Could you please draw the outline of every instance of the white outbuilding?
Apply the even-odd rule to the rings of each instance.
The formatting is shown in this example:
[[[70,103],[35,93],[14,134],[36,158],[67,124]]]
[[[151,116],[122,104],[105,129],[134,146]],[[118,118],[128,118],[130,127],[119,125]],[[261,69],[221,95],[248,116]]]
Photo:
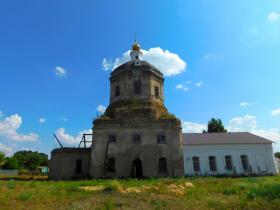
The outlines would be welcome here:
[[[184,169],[185,175],[217,175],[221,174],[230,175],[240,175],[242,174],[247,175],[254,174],[259,175],[278,174],[278,170],[273,152],[272,145],[273,142],[269,140],[247,132],[232,132],[228,133],[184,133],[183,135]]]

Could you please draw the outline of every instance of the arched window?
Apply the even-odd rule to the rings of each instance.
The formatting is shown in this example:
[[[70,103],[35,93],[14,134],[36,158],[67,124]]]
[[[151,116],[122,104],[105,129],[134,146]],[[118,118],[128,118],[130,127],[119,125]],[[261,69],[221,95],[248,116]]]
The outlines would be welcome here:
[[[225,169],[228,170],[232,170],[233,169],[232,156],[228,155],[226,155],[225,158],[225,164],[226,162]]]
[[[134,94],[140,95],[141,93],[141,80],[135,80],[134,83]]]
[[[155,97],[158,98],[159,98],[159,87],[157,86],[154,87]]]
[[[108,141],[111,143],[116,143],[116,135],[112,134],[110,136],[109,134]]]
[[[133,143],[137,144],[141,144],[141,135],[137,134],[134,134],[133,137]]]
[[[160,158],[159,159],[159,174],[167,174],[167,162],[166,158],[162,157]]]
[[[115,97],[118,97],[120,94],[120,88],[121,87],[117,86],[115,88]]]
[[[108,158],[107,163],[107,169],[106,167],[107,172],[114,173],[115,171],[115,158]]]
[[[209,167],[211,172],[216,172],[217,171],[216,158],[215,156],[209,156]]]
[[[158,134],[157,143],[160,144],[166,144],[166,139],[165,135],[161,134],[159,136]]]

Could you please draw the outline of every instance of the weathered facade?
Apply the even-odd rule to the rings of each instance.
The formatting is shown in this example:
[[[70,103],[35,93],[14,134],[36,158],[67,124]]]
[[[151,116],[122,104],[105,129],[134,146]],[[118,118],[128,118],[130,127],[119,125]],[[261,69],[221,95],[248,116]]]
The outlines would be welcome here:
[[[80,158],[79,153],[72,150],[67,152],[62,149],[53,150],[50,171],[50,178],[57,179],[76,177],[84,177],[87,172],[87,176],[95,178],[110,177],[150,177],[173,176],[183,176],[183,158],[181,121],[171,114],[169,114],[164,104],[164,98],[163,87],[164,81],[163,74],[148,62],[140,60],[141,53],[139,45],[135,43],[132,48],[131,53],[131,60],[115,69],[111,74],[110,81],[110,103],[104,114],[93,122],[93,139],[91,148],[90,157],[83,154],[84,159]],[[82,171],[76,169],[78,164],[82,164]]]
[[[131,53],[131,60],[115,69],[111,74],[110,81],[110,104],[103,116],[94,121],[93,138],[90,174],[93,177],[143,177],[176,176],[183,175],[182,137],[181,124],[179,120],[168,112],[164,105],[163,85],[164,81],[162,73],[150,64],[139,59],[141,52],[138,45],[134,44]]]

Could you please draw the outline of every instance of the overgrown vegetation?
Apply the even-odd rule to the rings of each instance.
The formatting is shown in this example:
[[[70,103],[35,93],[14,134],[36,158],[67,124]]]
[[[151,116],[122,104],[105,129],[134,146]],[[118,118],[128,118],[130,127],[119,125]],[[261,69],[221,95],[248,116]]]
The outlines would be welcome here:
[[[270,177],[219,178],[209,177],[201,177],[157,179],[151,179],[139,180],[135,179],[113,180],[102,180],[64,181],[17,181],[13,180],[7,181],[0,181],[0,205],[1,209],[100,209],[204,209],[279,209],[280,203],[280,176],[272,176]]]
[[[37,169],[38,166],[46,166],[47,164],[48,158],[47,154],[30,151],[19,151],[15,153],[14,154],[14,155],[10,157],[4,157],[6,156],[2,153],[0,153],[0,164],[1,168],[6,169],[20,169],[33,170]]]

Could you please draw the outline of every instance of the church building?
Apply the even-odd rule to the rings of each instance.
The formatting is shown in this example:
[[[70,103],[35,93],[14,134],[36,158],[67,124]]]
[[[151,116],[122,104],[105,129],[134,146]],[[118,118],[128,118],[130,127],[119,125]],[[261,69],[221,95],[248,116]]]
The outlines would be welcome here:
[[[62,179],[103,178],[118,178],[133,177],[137,178],[148,177],[174,177],[186,175],[215,175],[224,174],[228,175],[253,174],[260,175],[277,174],[278,171],[272,149],[272,142],[268,140],[249,133],[219,133],[183,134],[180,120],[168,112],[164,104],[164,78],[160,70],[149,63],[140,59],[142,55],[139,44],[135,42],[132,47],[130,55],[132,59],[113,70],[110,77],[110,103],[104,114],[93,121],[92,143],[90,148],[62,148],[54,149],[51,154],[49,178],[57,180]]]

